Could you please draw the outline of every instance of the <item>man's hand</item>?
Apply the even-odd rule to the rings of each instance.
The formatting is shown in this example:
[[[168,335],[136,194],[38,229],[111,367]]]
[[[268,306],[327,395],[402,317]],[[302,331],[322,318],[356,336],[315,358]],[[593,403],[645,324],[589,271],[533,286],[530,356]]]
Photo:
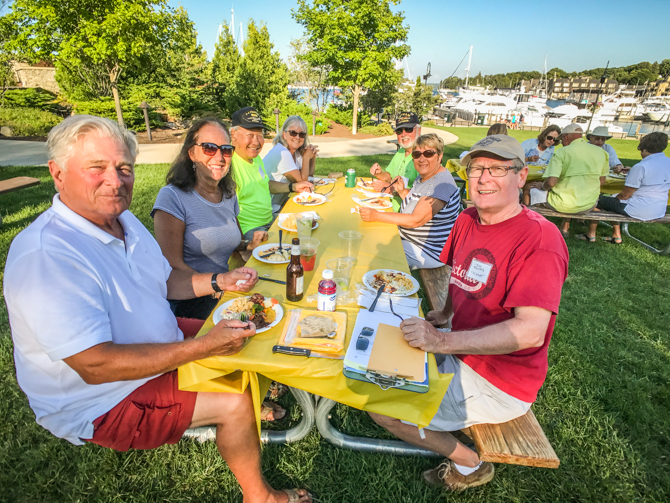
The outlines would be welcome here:
[[[530,156],[526,157],[526,162],[535,162],[541,158],[537,155],[532,155],[534,156]]]
[[[426,316],[426,320],[434,326],[440,326],[448,324],[449,318],[440,310],[431,310]]]
[[[374,209],[362,206],[361,206],[359,210],[360,215],[362,220],[366,222],[370,222],[377,221],[378,211]]]
[[[373,180],[372,182],[372,186],[375,192],[381,192],[389,185],[387,182],[380,180]],[[383,192],[387,192],[391,189],[387,189]]]
[[[621,164],[617,165],[613,168],[614,173],[622,173],[625,169],[625,167]]]
[[[235,291],[248,292],[258,281],[258,274],[256,270],[246,267],[235,269],[226,273],[222,273],[217,276],[217,282],[220,288],[225,291]]]
[[[268,231],[255,231],[252,241],[247,245],[247,250],[250,251],[257,247],[263,242],[267,241],[268,237]]]
[[[371,175],[376,177],[378,175],[383,171],[381,167],[378,163],[375,163],[370,169],[370,171]]]
[[[533,182],[529,184],[529,188],[533,188],[541,190],[543,190],[543,182]]]
[[[303,182],[298,182],[293,185],[295,191],[299,193],[306,192],[312,192],[313,190],[313,184],[307,181],[301,181]]]
[[[239,320],[222,320],[203,336],[203,340],[207,342],[210,356],[227,356],[237,353],[241,350],[246,339],[256,333],[256,326],[251,322],[243,322]]]
[[[440,343],[444,337],[444,334],[440,332],[429,322],[416,317],[412,317],[403,321],[400,326],[404,334],[404,337],[411,347],[415,347],[427,352],[433,353],[437,352]]]
[[[404,180],[402,176],[398,176],[394,181],[393,184],[392,189],[399,193],[405,189],[405,187]]]

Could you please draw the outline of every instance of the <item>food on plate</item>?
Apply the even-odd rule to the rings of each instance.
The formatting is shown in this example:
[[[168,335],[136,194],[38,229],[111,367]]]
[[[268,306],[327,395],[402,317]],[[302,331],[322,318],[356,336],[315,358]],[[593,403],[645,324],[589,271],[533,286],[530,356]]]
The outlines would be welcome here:
[[[244,297],[235,299],[222,315],[220,318],[230,320],[240,320],[244,316],[246,320],[254,323],[257,330],[264,328],[276,320],[276,313],[273,307],[279,302],[275,299],[266,299],[261,293],[255,293],[249,297]]]
[[[296,201],[303,204],[313,204],[322,201],[322,197],[319,197],[319,196],[312,193],[303,193],[297,197]]]
[[[405,294],[413,290],[414,284],[410,278],[404,273],[397,271],[379,271],[374,276],[374,280],[372,286],[376,289],[380,287],[383,283],[387,283],[384,289],[384,293],[394,294],[392,293],[401,294]]]
[[[373,187],[373,183],[372,181],[368,181],[360,180],[357,185],[360,187],[365,188],[371,188]]]
[[[373,209],[384,209],[392,207],[392,203],[384,199],[380,198],[376,198],[371,200],[360,203]]]
[[[266,255],[272,252],[272,254],[268,256],[264,256],[263,259],[268,261],[275,262],[284,262],[290,260],[290,248],[282,246],[282,249],[280,253],[273,253],[279,250],[279,246],[272,246],[260,252],[260,255]]]
[[[300,337],[305,338],[332,338],[336,335],[337,327],[337,323],[330,318],[325,316],[311,315],[306,317],[299,323],[300,331]]]
[[[290,214],[281,222],[282,226],[286,229],[293,231],[297,231],[297,221],[296,216],[301,214]],[[317,224],[316,219],[312,219],[312,228],[316,227]]]

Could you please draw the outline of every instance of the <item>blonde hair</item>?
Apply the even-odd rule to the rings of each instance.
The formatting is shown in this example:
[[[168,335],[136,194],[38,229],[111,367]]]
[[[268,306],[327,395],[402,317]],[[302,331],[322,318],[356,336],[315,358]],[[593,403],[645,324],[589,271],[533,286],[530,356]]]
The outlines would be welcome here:
[[[432,147],[438,154],[442,154],[444,149],[444,143],[443,139],[434,133],[430,133],[419,136],[416,142],[415,147]]]
[[[92,115],[75,115],[65,119],[50,131],[46,144],[50,158],[58,164],[62,169],[66,169],[66,162],[72,155],[73,148],[78,140],[90,133],[96,133],[101,136],[115,139],[124,144],[130,154],[133,164],[136,160],[138,143],[134,135],[120,126],[112,120]]]
[[[284,137],[284,133],[287,132],[292,125],[298,124],[306,135],[303,143],[301,147],[297,149],[297,153],[302,156],[306,147],[310,144],[306,122],[299,116],[295,115],[293,116],[289,116],[284,122],[281,128],[273,140],[271,145],[276,146],[279,142],[288,149],[288,145]]]

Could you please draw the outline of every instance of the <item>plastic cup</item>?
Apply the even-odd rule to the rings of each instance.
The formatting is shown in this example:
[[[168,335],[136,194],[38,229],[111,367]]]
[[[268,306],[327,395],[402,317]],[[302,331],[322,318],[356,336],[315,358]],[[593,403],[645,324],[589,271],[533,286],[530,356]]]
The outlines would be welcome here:
[[[304,271],[311,271],[314,269],[316,258],[316,256],[320,243],[317,239],[313,238],[300,238],[300,260],[303,267]]]
[[[348,289],[349,284],[354,265],[354,261],[349,258],[337,258],[326,261],[326,268],[333,271],[333,279],[337,285],[338,291],[344,291]]]
[[[341,231],[339,235],[341,243],[341,247],[343,251],[343,256],[352,260],[356,262],[358,254],[363,238],[361,233],[356,231]]]
[[[311,237],[312,228],[312,224],[313,218],[310,216],[306,216],[300,215],[296,217],[297,233],[300,240],[306,239]]]

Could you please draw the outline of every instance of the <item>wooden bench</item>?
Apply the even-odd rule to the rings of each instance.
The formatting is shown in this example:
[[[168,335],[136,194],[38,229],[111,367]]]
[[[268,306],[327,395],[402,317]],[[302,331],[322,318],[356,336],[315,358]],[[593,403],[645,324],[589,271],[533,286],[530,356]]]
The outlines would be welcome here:
[[[40,184],[40,180],[36,178],[30,177],[20,176],[22,177],[16,177],[9,179],[0,181],[0,194],[3,194],[19,190],[30,187]],[[2,226],[3,220],[0,214],[0,226]]]
[[[560,461],[532,411],[530,409],[526,414],[509,422],[498,424],[481,424],[472,426],[461,431],[473,440],[481,460],[498,463],[513,464],[535,467],[558,468]],[[432,310],[438,310],[443,308],[446,300],[450,274],[450,269],[447,265],[436,269],[422,269],[419,274],[422,281],[427,302]]]
[[[651,223],[670,224],[670,214],[666,214],[663,218],[649,221],[642,221],[619,214],[610,212],[593,210],[587,213],[573,214],[565,214],[547,208],[543,208],[535,206],[529,206],[528,208],[546,217],[555,217],[567,219],[589,220],[593,221],[612,222],[616,224],[621,224],[622,232],[628,237],[636,241],[652,252],[661,255],[670,255],[670,242],[664,249],[659,250],[652,246],[631,235],[629,229],[629,223],[638,223],[647,224]]]

